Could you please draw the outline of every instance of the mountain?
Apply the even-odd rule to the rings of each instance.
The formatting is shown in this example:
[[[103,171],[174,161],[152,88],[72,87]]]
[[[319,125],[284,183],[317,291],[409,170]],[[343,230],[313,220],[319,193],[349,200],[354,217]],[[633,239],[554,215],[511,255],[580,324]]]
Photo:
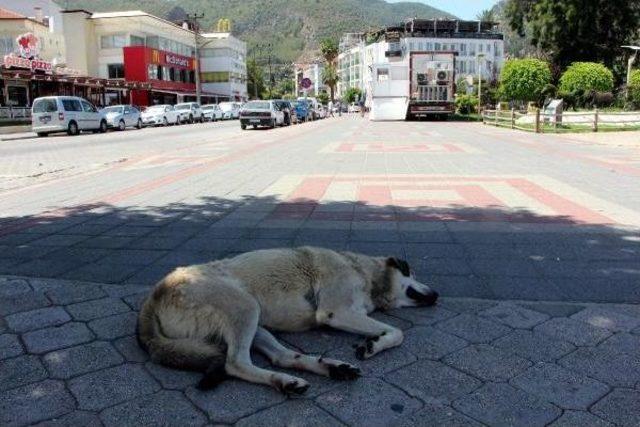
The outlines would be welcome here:
[[[358,32],[398,23],[412,17],[427,18],[453,18],[450,14],[424,4],[412,2],[388,3],[382,0],[179,0],[57,0],[64,8],[79,8],[94,11],[142,10],[161,17],[178,17],[185,13],[203,12],[205,16],[201,21],[201,26],[204,30],[213,28],[218,19],[227,18],[231,20],[233,33],[248,43],[250,55],[256,46],[269,44],[273,46],[274,62],[289,63],[297,59],[301,54],[316,51],[319,41],[327,37],[338,38],[345,32]]]

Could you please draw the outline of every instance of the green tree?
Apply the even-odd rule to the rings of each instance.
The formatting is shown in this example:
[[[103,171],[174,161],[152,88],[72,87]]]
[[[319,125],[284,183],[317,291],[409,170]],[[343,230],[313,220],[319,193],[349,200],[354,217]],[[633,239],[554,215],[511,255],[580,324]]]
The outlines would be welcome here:
[[[582,61],[593,61],[602,62],[611,68],[620,54],[620,45],[630,44],[638,34],[640,19],[640,2],[636,0],[509,0],[505,7],[505,14],[512,29],[516,30],[521,36],[527,35],[532,45],[546,53],[557,68],[562,69],[573,62]]]
[[[535,101],[540,102],[544,90],[551,82],[551,73],[548,63],[537,59],[513,59],[506,62],[501,73],[499,90],[502,98],[506,100],[525,101]]]
[[[254,99],[261,97],[265,89],[264,78],[262,70],[260,66],[253,59],[249,59],[246,64],[247,68],[247,86],[249,98],[250,97]]]
[[[613,90],[614,85],[614,81],[612,72],[602,64],[587,62],[575,62],[569,66],[560,79],[559,91],[563,93],[586,93],[591,91],[602,92],[609,92]]]
[[[318,94],[317,97],[318,102],[319,102],[324,105],[328,105],[327,104],[329,100],[329,96],[326,92],[322,92]]]
[[[337,58],[339,51],[338,42],[334,39],[328,38],[320,41],[320,50],[323,57],[328,64],[333,64]]]
[[[339,75],[336,66],[333,64],[326,64],[322,72],[322,76],[321,76],[323,84],[327,85],[330,89],[330,97],[332,101],[335,101],[335,91],[337,84],[339,81]]]
[[[344,101],[349,104],[355,102],[357,98],[361,96],[362,92],[359,88],[353,87],[347,89],[344,95]]]
[[[495,22],[497,21],[497,17],[494,10],[492,9],[485,9],[476,15],[476,19],[480,21],[487,22]]]
[[[628,88],[628,98],[630,104],[632,108],[640,108],[640,70],[636,70],[632,72]]]

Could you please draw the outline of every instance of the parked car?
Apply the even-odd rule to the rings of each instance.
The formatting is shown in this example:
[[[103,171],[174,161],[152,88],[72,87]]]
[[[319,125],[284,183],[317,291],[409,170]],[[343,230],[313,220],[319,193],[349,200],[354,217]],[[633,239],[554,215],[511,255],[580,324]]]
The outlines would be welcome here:
[[[204,123],[205,119],[205,115],[199,103],[193,102],[186,102],[177,104],[173,107],[179,112],[180,116],[182,122],[193,123],[197,121]]]
[[[284,126],[284,114],[278,106],[276,101],[265,100],[263,101],[251,101],[246,103],[239,112],[241,127],[244,131],[249,124],[255,129],[259,126],[265,126],[273,129],[276,125]]]
[[[323,119],[327,117],[327,110],[325,106],[319,105],[317,109],[316,110],[317,117],[320,119]]]
[[[207,104],[202,106],[202,110],[205,116],[205,120],[214,122],[218,120],[222,120],[223,113],[219,105],[215,104]]]
[[[293,103],[293,106],[296,113],[296,118],[298,122],[305,122],[313,119],[312,114],[310,114],[310,107],[309,103],[303,100],[304,101],[298,101]]]
[[[103,109],[101,111],[105,116],[109,128],[116,128],[122,131],[126,129],[126,127],[134,127],[141,129],[143,125],[140,112],[136,107],[128,105],[117,105],[113,106],[110,106]]]
[[[351,103],[348,108],[348,112],[351,113],[358,113],[361,111],[361,107],[358,105],[354,103]]]
[[[320,104],[315,97],[299,97],[298,100],[300,102],[304,102],[307,104],[309,111],[310,109],[309,119],[312,120],[316,120],[320,118],[318,113],[318,109],[320,106]]]
[[[43,97],[35,99],[32,106],[32,129],[38,136],[43,137],[54,132],[66,132],[70,135],[78,135],[80,131],[87,130],[107,132],[107,121],[104,115],[100,112],[88,101],[80,97],[68,96],[52,96],[50,97]]]
[[[236,102],[222,102],[218,104],[223,113],[223,119],[238,119],[240,115],[239,116],[240,108],[240,104]]]
[[[141,113],[141,118],[144,125],[156,126],[159,125],[167,126],[171,124],[177,125],[181,123],[180,116],[179,114],[172,105],[165,104],[149,106],[146,110]]]
[[[277,106],[284,114],[284,124],[288,126],[292,124],[297,122],[296,112],[290,101],[284,100],[274,100]]]

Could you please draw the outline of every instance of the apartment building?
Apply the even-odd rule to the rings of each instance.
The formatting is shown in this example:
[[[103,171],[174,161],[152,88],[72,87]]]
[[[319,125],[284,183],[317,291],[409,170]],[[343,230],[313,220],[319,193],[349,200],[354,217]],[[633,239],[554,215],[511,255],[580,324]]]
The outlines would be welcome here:
[[[338,86],[338,94],[342,95],[349,87],[356,87],[365,92],[372,78],[371,71],[373,64],[380,64],[406,61],[411,52],[436,51],[457,51],[456,66],[457,79],[470,75],[475,76],[479,74],[486,80],[496,80],[504,63],[504,38],[496,24],[492,23],[475,21],[411,19],[400,25],[386,28],[369,34],[357,33],[345,34],[341,40],[338,61],[341,80]]]
[[[203,90],[207,92],[221,94],[227,96],[228,100],[242,102],[247,100],[247,79],[246,58],[247,52],[246,43],[238,39],[228,32],[200,33],[200,54],[201,81]]]

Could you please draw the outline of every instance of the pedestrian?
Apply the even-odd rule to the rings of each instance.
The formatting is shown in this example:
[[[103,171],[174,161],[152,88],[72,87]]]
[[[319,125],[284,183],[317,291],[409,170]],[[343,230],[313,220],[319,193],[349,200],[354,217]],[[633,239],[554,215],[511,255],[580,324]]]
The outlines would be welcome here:
[[[337,102],[338,116],[341,117],[342,109],[342,102],[340,101]]]
[[[364,117],[365,115],[365,101],[364,96],[361,96],[359,100],[360,112],[361,117]]]
[[[334,104],[332,100],[329,100],[328,105],[328,107],[329,113],[331,117],[335,117],[334,114],[333,110],[334,108]]]

